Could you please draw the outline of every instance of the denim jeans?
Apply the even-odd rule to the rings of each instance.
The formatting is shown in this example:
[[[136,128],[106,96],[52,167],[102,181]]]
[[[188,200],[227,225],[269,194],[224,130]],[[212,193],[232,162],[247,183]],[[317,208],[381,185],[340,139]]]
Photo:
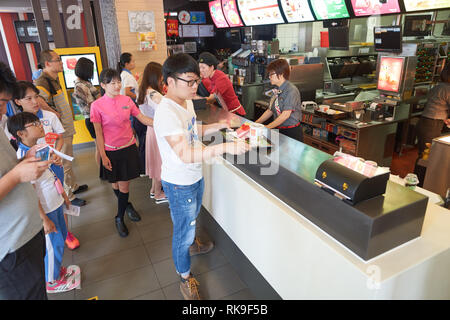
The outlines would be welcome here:
[[[204,188],[204,178],[191,185],[177,185],[162,181],[162,185],[169,202],[170,212],[173,225],[172,254],[176,270],[181,276],[187,276],[190,272],[191,261],[189,251],[190,244],[194,243],[196,227],[196,219],[200,211],[201,207]]]

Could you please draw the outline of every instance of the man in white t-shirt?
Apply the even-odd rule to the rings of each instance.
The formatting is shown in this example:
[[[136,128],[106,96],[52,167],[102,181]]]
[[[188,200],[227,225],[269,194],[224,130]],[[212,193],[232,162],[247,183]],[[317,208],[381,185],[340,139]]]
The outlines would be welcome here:
[[[199,136],[216,131],[229,125],[222,123],[203,125],[196,123],[196,116],[191,99],[195,97],[197,88],[201,81],[198,64],[192,57],[183,53],[168,57],[163,66],[163,77],[168,89],[167,93],[157,108],[154,118],[154,128],[162,161],[161,174],[162,185],[169,202],[173,228],[172,254],[177,273],[181,276],[180,290],[186,300],[196,300],[200,299],[197,280],[193,277],[190,271],[191,264],[190,255],[206,253],[213,249],[213,243],[200,243],[195,237],[196,219],[201,208],[204,185],[201,162],[224,153],[237,154],[245,153],[249,148],[248,144],[241,142],[225,143],[206,147],[199,141]]]

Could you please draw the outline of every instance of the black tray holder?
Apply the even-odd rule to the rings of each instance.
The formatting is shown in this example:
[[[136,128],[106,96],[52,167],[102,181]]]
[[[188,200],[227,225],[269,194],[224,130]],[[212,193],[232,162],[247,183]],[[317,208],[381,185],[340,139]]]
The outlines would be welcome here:
[[[362,201],[384,194],[386,190],[387,182],[389,179],[389,172],[372,177],[368,177],[344,166],[336,162],[332,159],[328,159],[321,164],[316,172],[315,181],[321,185],[322,189],[333,194],[337,191],[341,193],[349,198],[340,197],[347,203],[354,205]]]

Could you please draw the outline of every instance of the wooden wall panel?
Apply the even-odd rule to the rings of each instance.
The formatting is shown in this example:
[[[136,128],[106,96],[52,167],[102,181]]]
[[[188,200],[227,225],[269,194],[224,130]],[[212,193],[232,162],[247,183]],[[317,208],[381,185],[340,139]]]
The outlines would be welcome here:
[[[163,0],[135,0],[131,1],[127,0],[115,0],[116,10],[121,47],[121,52],[130,52],[135,57],[136,63],[136,68],[133,73],[137,72],[142,75],[144,69],[147,63],[154,61],[162,64],[165,60],[167,56],[166,36],[165,32],[164,13]],[[153,11],[155,19],[155,24],[157,40],[157,51],[142,52],[138,50],[139,44],[137,37],[137,33],[131,33],[129,28],[128,11]]]

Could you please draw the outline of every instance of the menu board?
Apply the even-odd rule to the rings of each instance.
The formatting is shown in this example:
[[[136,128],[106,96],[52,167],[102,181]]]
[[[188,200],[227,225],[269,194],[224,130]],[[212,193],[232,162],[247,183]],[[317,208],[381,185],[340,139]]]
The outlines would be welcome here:
[[[214,1],[210,1],[209,4],[209,8],[212,19],[214,23],[217,28],[225,28],[229,27],[229,26],[225,19],[222,9],[221,0],[216,0]]]
[[[313,10],[315,15],[318,20],[334,19],[345,18],[349,18],[349,15],[345,0],[310,0]]]
[[[281,5],[285,16],[288,22],[298,22],[313,21],[315,20],[309,7],[308,0],[281,0]]]
[[[212,25],[199,25],[199,37],[214,37],[214,26]]]
[[[450,7],[449,0],[419,0],[421,1],[415,0],[403,0],[404,2],[405,10],[408,12],[414,11],[429,10],[446,8]]]
[[[225,18],[228,23],[230,27],[240,27],[244,26],[244,25],[239,16],[238,11],[235,0],[222,0],[222,7]]]
[[[378,15],[387,14],[400,13],[399,0],[386,0],[382,1],[378,0],[351,0],[352,5],[355,16],[359,17],[361,16]]]
[[[400,57],[380,57],[380,63],[377,89],[392,92],[399,92],[403,68],[404,58]]]
[[[199,30],[198,25],[182,25],[182,37],[199,37]]]
[[[74,88],[76,78],[78,77],[75,74],[75,67],[79,58],[84,57],[94,62],[93,78],[91,82],[94,86],[99,85],[99,79],[97,65],[96,57],[95,53],[88,53],[86,54],[78,54],[60,55],[61,59],[63,63],[63,72],[65,84],[66,88],[69,89]]]
[[[239,10],[244,23],[248,26],[262,25],[283,23],[285,22],[282,16],[277,0],[238,0]]]

